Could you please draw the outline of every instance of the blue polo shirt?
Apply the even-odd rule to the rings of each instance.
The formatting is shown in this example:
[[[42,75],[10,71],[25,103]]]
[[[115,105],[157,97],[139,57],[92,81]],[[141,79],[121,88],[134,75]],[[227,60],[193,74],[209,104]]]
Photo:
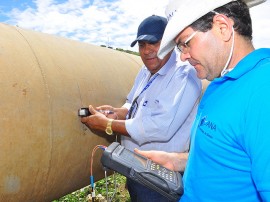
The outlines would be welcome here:
[[[236,67],[231,72],[220,78],[213,80],[207,89],[202,99],[198,109],[197,117],[193,126],[190,155],[184,177],[184,194],[180,201],[197,202],[225,201],[236,202],[245,202],[270,201],[270,49],[259,49],[251,53],[238,63]]]

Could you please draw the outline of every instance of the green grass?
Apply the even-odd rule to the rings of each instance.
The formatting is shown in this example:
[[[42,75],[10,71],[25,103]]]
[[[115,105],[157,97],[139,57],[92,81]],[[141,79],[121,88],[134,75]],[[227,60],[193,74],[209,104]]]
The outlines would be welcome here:
[[[112,175],[107,178],[108,190],[108,195],[109,199],[113,199],[108,201],[117,202],[130,202],[130,199],[128,191],[125,188],[126,177],[123,176],[117,173],[116,172],[115,177]],[[91,188],[92,187],[88,186],[81,189],[67,195],[57,200],[52,201],[54,202],[86,202],[90,201],[88,196],[91,196]],[[107,180],[103,179],[101,180],[96,182],[95,185],[96,186],[95,191],[97,197],[99,193],[100,194],[106,199],[107,195],[106,186],[106,181]],[[94,200],[97,201],[105,201],[103,200]]]

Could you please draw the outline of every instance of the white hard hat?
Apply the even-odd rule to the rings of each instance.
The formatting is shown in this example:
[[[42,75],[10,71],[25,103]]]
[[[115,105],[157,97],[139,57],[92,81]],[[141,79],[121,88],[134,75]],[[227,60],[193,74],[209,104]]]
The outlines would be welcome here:
[[[164,58],[175,46],[174,38],[182,31],[188,26],[204,15],[213,10],[235,0],[171,0],[167,6],[165,13],[168,19],[168,23],[163,36],[158,54],[158,58]],[[243,0],[247,3],[248,7],[251,7],[257,5],[266,1],[267,0]]]

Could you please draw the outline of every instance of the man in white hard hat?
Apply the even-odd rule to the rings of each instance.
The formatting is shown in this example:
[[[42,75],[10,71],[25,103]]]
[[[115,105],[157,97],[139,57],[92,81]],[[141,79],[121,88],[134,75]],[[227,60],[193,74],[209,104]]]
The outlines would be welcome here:
[[[183,202],[219,201],[242,202],[270,201],[270,126],[269,122],[270,106],[270,78],[270,49],[266,48],[255,50],[252,41],[252,25],[248,7],[261,2],[257,1],[246,1],[239,0],[235,1],[231,0],[173,0],[166,10],[169,21],[162,39],[159,54],[161,58],[176,45],[181,52],[181,60],[190,62],[196,69],[199,78],[211,81],[202,98],[192,130],[191,141],[191,147],[184,175],[184,194],[179,201]],[[183,163],[184,159],[182,154],[150,151],[144,152],[136,150],[136,151],[169,168],[176,170],[183,169]]]

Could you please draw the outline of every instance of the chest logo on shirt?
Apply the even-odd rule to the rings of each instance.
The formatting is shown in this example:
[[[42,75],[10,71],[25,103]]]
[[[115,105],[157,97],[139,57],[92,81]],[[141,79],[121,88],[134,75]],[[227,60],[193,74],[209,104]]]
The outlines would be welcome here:
[[[216,130],[216,124],[212,122],[207,120],[207,116],[206,116],[202,118],[200,122],[199,127],[205,126],[209,128],[211,130],[217,131]]]
[[[149,101],[144,101],[143,106],[146,106],[148,102]]]

